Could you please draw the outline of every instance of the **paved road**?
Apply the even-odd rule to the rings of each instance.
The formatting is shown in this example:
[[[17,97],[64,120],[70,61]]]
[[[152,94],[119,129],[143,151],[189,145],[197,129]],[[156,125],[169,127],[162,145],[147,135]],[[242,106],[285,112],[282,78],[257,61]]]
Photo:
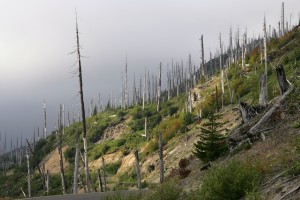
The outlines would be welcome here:
[[[128,195],[137,193],[145,191],[146,190],[141,191],[135,190],[130,190],[128,191],[120,191],[100,192],[96,192],[85,194],[71,194],[63,195],[47,196],[30,198],[26,198],[26,200],[66,200],[104,200],[106,196],[118,195],[119,194],[124,195]]]

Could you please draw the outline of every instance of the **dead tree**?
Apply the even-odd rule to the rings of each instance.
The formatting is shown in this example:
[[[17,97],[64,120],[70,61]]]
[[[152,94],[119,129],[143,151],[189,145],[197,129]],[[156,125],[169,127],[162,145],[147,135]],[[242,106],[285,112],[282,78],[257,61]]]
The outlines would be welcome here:
[[[264,107],[267,105],[268,97],[267,77],[267,43],[266,23],[266,20],[264,16],[263,33],[264,31],[264,53],[265,69],[265,73],[260,75],[260,89],[259,104]]]
[[[46,172],[46,194],[49,195],[50,183],[50,177],[48,169]]]
[[[125,71],[124,87],[124,109],[126,109],[128,105],[128,88],[127,73],[127,69],[128,65],[127,58],[127,54],[126,56]]]
[[[136,166],[137,182],[137,187],[139,190],[142,189],[141,180],[140,168],[139,161],[138,151],[136,148],[134,152],[136,162]]]
[[[61,104],[59,108],[58,123],[58,129],[57,133],[58,141],[57,149],[58,147],[59,160],[61,176],[62,186],[62,191],[64,195],[66,192],[65,184],[64,169],[63,163],[62,148],[62,121],[61,123],[62,117],[62,107]]]
[[[284,35],[286,30],[285,29],[285,19],[283,18],[285,18],[284,14],[285,16],[284,11],[284,2],[282,2],[281,15],[281,23],[282,29],[281,27],[282,35]]]
[[[281,95],[282,95],[288,90],[289,86],[289,84],[286,78],[285,71],[283,65],[279,65],[276,69],[277,79],[280,89]]]
[[[100,169],[97,170],[98,176],[99,185],[99,189],[102,193],[103,191],[103,189],[101,177]]]
[[[29,157],[29,153],[27,149],[27,156],[26,154],[27,162],[28,175],[27,179],[28,187],[28,196],[30,199],[31,195],[31,175],[30,168]]]
[[[158,130],[158,134],[159,138],[158,143],[159,156],[160,160],[159,164],[160,170],[160,183],[162,184],[164,181],[164,168],[163,153],[163,147],[162,138],[162,134],[160,130]]]
[[[202,77],[206,77],[207,75],[205,68],[204,61],[204,49],[203,38],[203,34],[202,34],[200,39],[201,43],[201,75]]]
[[[108,191],[107,190],[107,188],[106,183],[107,185],[106,180],[106,175],[105,162],[103,156],[102,158],[102,170],[103,174],[104,188],[104,192]]]
[[[157,112],[159,112],[160,108],[160,102],[161,88],[161,73],[162,65],[160,62],[159,71],[158,81],[157,94]]]
[[[75,157],[74,172],[74,176],[73,189],[73,193],[76,194],[77,194],[78,182],[78,171],[79,159],[80,143],[79,136],[80,138],[79,134],[80,135],[78,130],[76,129],[77,142],[76,145]]]
[[[77,13],[76,15],[76,32],[77,46],[77,50],[78,68],[79,76],[80,94],[81,112],[82,116],[83,134],[84,153],[85,159],[85,169],[86,179],[87,191],[89,194],[90,190],[89,169],[88,166],[88,154],[87,139],[87,135],[86,137],[87,132],[85,116],[84,95],[83,97],[83,81],[82,76],[81,57],[80,50],[79,33],[77,19]]]
[[[44,137],[47,138],[47,124],[46,121],[47,123],[46,112],[46,103],[44,98]]]
[[[143,110],[144,110],[146,98],[147,90],[146,92],[147,86],[147,74],[146,76],[147,69],[145,68],[144,80],[143,95],[143,101],[142,106]]]

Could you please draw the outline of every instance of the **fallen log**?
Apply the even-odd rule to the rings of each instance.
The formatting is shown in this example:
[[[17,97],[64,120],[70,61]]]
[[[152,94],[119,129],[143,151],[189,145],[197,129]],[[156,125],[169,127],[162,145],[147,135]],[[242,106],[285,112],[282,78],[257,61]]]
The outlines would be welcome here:
[[[255,134],[259,129],[262,125],[264,123],[270,118],[276,109],[280,107],[281,104],[286,98],[291,91],[293,91],[294,87],[289,81],[289,89],[281,96],[277,99],[275,103],[263,117],[250,129],[248,133],[251,135]]]
[[[286,198],[299,190],[300,190],[300,186],[298,186],[294,188],[286,194],[279,199],[282,200],[286,199]]]

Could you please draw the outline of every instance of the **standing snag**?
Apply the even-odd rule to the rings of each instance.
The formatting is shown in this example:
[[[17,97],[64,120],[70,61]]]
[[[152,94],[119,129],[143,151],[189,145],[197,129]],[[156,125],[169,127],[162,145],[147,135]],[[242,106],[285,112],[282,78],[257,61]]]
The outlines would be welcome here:
[[[84,100],[83,93],[83,83],[82,76],[81,57],[80,50],[79,35],[77,19],[77,13],[76,15],[76,30],[77,48],[77,57],[78,61],[79,81],[80,89],[79,93],[80,93],[81,112],[82,116],[83,134],[84,153],[85,165],[86,183],[87,187],[87,191],[89,194],[90,190],[90,186],[88,162],[88,158],[87,139],[86,135],[87,131],[86,125],[85,114]]]

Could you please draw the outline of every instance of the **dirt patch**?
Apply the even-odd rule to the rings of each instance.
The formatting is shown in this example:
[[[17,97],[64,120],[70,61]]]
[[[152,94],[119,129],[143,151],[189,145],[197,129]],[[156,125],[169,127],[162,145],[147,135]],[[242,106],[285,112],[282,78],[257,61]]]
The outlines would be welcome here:
[[[115,163],[121,160],[122,160],[123,155],[121,151],[117,151],[117,152],[110,154],[104,156],[105,163],[107,164],[111,163]],[[102,157],[99,158],[99,159],[92,161],[89,163],[89,166],[91,170],[95,171],[100,168],[102,167]]]
[[[59,157],[58,153],[58,149],[56,147],[56,149],[46,156],[42,163],[45,163],[45,170],[48,170],[50,174],[51,173],[60,173]],[[63,160],[64,168],[66,168],[70,165],[69,164],[63,156]],[[63,155],[67,148],[67,146],[64,146],[62,149]]]
[[[113,139],[117,139],[121,138],[122,135],[130,132],[129,127],[123,124],[118,124],[115,126],[106,128],[102,137],[102,138],[97,142],[100,143],[106,140]]]

